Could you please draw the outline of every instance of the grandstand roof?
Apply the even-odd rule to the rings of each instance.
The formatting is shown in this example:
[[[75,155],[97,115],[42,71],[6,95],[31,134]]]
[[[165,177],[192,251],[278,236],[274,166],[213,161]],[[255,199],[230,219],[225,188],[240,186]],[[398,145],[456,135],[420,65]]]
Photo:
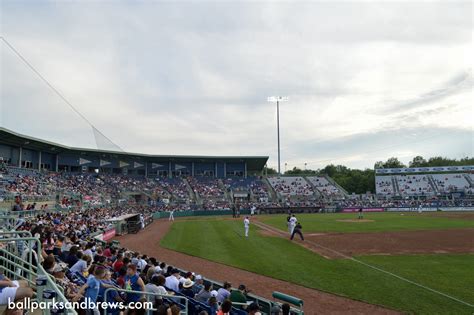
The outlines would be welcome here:
[[[165,161],[174,160],[184,162],[188,161],[213,162],[217,160],[224,160],[228,162],[247,162],[247,168],[250,170],[259,170],[263,169],[268,160],[269,156],[212,156],[190,155],[158,155],[138,153],[115,151],[86,148],[71,147],[45,140],[21,134],[5,128],[0,127],[0,143],[15,146],[20,146],[26,149],[37,150],[54,154],[72,152],[70,153],[85,152],[90,154],[123,156],[145,158],[149,158],[155,160],[161,160]]]

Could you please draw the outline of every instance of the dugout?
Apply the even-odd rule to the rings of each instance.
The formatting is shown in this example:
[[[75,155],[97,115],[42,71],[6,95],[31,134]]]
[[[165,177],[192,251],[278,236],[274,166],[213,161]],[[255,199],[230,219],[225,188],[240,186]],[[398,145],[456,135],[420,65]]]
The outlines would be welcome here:
[[[117,217],[112,218],[106,221],[109,222],[115,226],[116,232],[119,236],[120,235],[131,233],[137,233],[141,229],[140,214],[126,214],[128,215],[124,215]]]

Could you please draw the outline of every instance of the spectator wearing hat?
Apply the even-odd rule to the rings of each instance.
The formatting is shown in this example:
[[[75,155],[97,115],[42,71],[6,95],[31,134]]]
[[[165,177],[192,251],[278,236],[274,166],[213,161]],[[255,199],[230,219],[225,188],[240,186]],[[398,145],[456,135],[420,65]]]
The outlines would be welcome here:
[[[182,283],[183,288],[181,292],[181,294],[182,294],[190,298],[194,298],[195,294],[192,288],[194,284],[194,282],[189,278],[185,280],[183,284]]]
[[[232,291],[229,298],[232,302],[236,303],[240,303],[245,304],[242,308],[242,306],[239,308],[246,309],[247,298],[246,297],[247,292],[246,287],[245,285],[241,284],[240,286],[239,284],[238,290],[232,290]]]
[[[193,280],[193,274],[192,272],[188,272],[183,276],[185,277],[181,277],[180,280],[179,278],[180,284],[182,284],[188,279]]]
[[[219,288],[217,297],[216,297],[218,302],[221,303],[225,302],[223,301],[229,298],[230,294],[231,285],[229,282],[225,282],[222,288]]]

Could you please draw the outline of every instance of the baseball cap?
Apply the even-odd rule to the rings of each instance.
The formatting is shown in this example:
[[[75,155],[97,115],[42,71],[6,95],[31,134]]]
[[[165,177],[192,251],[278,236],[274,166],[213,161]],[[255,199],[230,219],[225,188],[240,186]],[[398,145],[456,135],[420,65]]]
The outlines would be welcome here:
[[[195,280],[202,280],[203,279],[201,275],[196,275],[195,278]]]
[[[211,297],[217,297],[218,293],[216,290],[212,290],[211,293],[210,291]]]

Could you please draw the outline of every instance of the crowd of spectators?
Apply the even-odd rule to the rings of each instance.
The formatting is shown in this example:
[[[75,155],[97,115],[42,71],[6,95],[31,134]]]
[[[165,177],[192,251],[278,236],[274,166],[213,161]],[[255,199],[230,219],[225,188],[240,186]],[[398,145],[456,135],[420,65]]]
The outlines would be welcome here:
[[[55,280],[58,285],[62,287],[65,297],[71,301],[82,301],[86,298],[94,302],[101,302],[106,299],[110,302],[121,302],[125,304],[149,301],[146,297],[145,292],[157,294],[151,300],[153,307],[157,309],[156,314],[178,314],[184,308],[182,297],[188,299],[188,314],[197,314],[197,310],[204,310],[198,314],[224,314],[231,310],[239,310],[245,314],[259,314],[260,307],[255,303],[247,302],[248,289],[241,283],[237,289],[232,289],[232,285],[226,281],[222,286],[215,287],[202,276],[191,272],[185,272],[156,259],[124,248],[115,247],[110,243],[106,245],[90,237],[93,233],[110,228],[109,219],[132,212],[134,213],[140,209],[125,207],[120,208],[104,208],[58,213],[42,213],[22,221],[17,230],[29,231],[41,241],[41,255],[33,257]],[[106,313],[119,314],[120,310],[109,308]],[[139,293],[125,293],[119,289],[133,290]],[[128,310],[133,313],[145,314],[137,310]],[[278,309],[271,314],[282,314]],[[289,314],[285,305],[285,314]]]
[[[391,176],[377,176],[375,181],[376,187],[376,193],[380,195],[386,195],[390,196],[394,195],[394,190]]]
[[[272,177],[267,179],[277,193],[283,196],[294,195],[304,196],[313,195],[314,192],[312,188],[306,181],[303,177]]]
[[[340,189],[338,188],[333,184],[328,181],[326,177],[320,176],[313,176],[307,178],[320,193],[325,196],[330,197],[342,197],[343,195]]]
[[[471,188],[467,180],[463,174],[434,174],[432,176],[434,180],[438,190],[441,193],[464,192]]]
[[[225,191],[220,187],[218,179],[209,177],[188,177],[188,181],[195,194],[199,195],[202,198],[219,198],[221,199],[225,197]]]
[[[261,178],[256,177],[240,178],[231,177],[223,180],[224,185],[228,191],[237,192],[246,192],[255,200],[261,202],[268,202],[270,196],[268,190],[266,186],[263,182]]]

